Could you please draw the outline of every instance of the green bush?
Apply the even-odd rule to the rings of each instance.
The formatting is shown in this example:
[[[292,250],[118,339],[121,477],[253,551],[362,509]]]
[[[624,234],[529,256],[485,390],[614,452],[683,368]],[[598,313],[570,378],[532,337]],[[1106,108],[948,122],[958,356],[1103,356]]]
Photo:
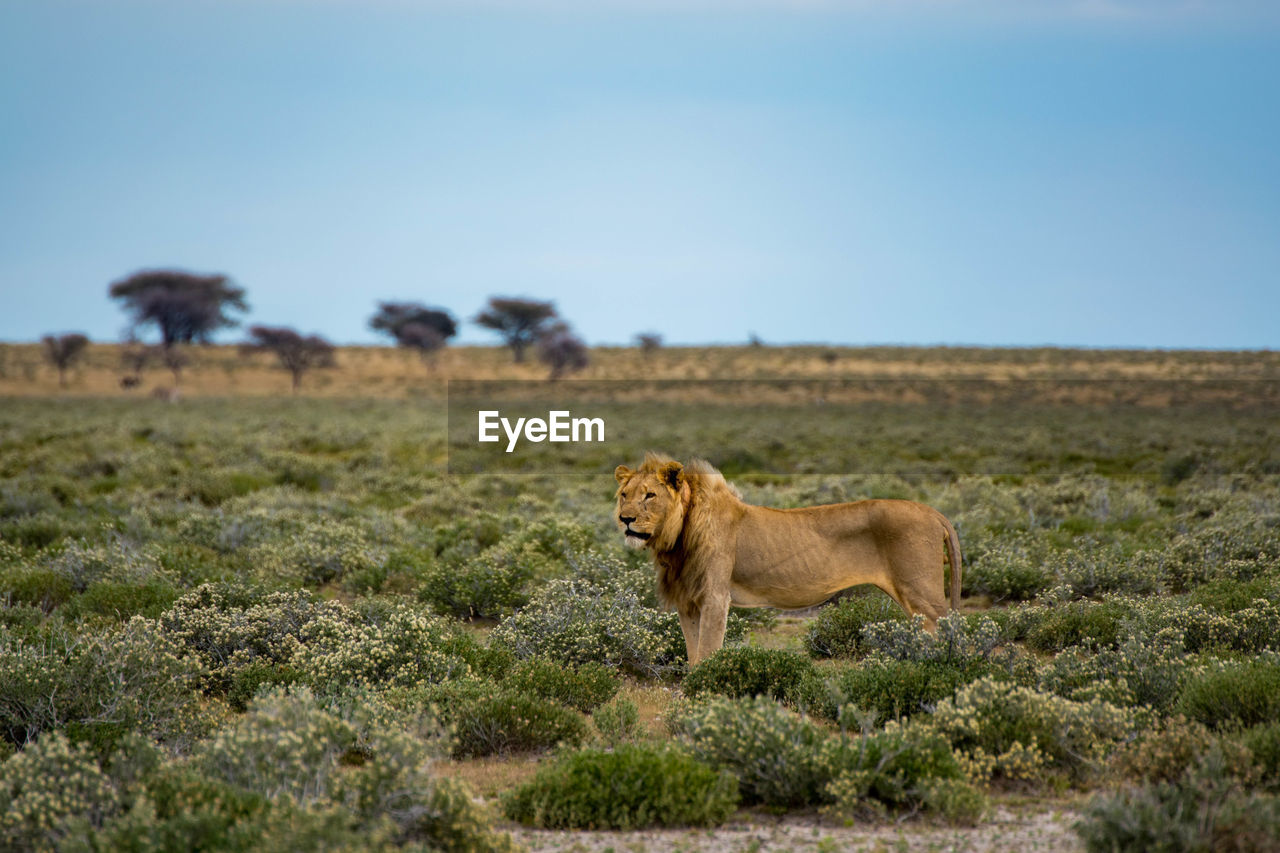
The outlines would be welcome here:
[[[695,757],[720,770],[727,770],[737,777],[744,802],[789,808],[817,805],[826,798],[825,789],[833,770],[828,756],[830,736],[821,727],[765,697],[731,699],[715,698],[692,705],[681,719],[673,721],[673,726]]]
[[[0,572],[0,598],[14,605],[27,605],[36,607],[47,613],[63,605],[75,595],[75,589],[70,579],[52,570],[37,568],[22,568],[14,567]]]
[[[1220,758],[1212,754],[1176,782],[1156,784],[1093,797],[1075,828],[1089,853],[1147,853],[1152,850],[1173,853],[1213,853],[1226,850],[1265,853],[1276,850],[1276,839],[1280,837],[1280,797],[1245,793],[1223,767]]]
[[[588,662],[574,667],[539,658],[531,658],[517,663],[502,679],[503,689],[528,694],[559,702],[580,712],[589,714],[609,700],[617,693],[621,682],[616,671],[601,664]]]
[[[1026,642],[1029,647],[1041,652],[1057,652],[1071,646],[1081,646],[1092,649],[1115,648],[1119,645],[1121,621],[1129,614],[1128,609],[1115,601],[1097,602],[1085,600],[1076,600],[1053,605],[1039,611],[1038,618],[1026,632]]]
[[[629,830],[661,826],[719,826],[736,810],[738,800],[737,781],[729,772],[717,772],[680,751],[640,746],[625,746],[611,752],[586,750],[561,757],[504,799],[504,810],[509,819],[538,827]]]
[[[464,562],[452,564],[437,562],[422,573],[418,599],[430,605],[439,612],[459,618],[496,618],[508,615],[528,603],[527,587],[533,576],[532,565],[519,559],[520,554],[502,546],[495,546]]]
[[[1255,726],[1280,719],[1280,662],[1259,659],[1225,665],[1188,679],[1175,705],[1175,710],[1214,729]]]
[[[1140,631],[1126,639],[1119,649],[1094,652],[1080,646],[1074,646],[1059,653],[1040,670],[1038,682],[1040,688],[1077,701],[1099,699],[1119,705],[1135,707],[1146,706],[1168,713],[1176,700],[1188,675],[1185,647],[1180,632],[1166,630],[1152,635]]]
[[[966,791],[937,783],[948,782],[966,785],[961,768],[947,740],[934,730],[891,724],[883,730],[842,741],[831,753],[833,779],[826,786],[825,795],[831,804],[827,810],[843,818],[864,816],[886,810],[913,810],[927,805],[929,800],[955,822],[975,822],[984,805],[984,798],[971,787]]]
[[[828,683],[839,699],[838,706],[851,705],[865,712],[872,712],[875,724],[932,710],[941,699],[953,696],[957,688],[974,680],[987,672],[987,668],[982,666],[961,667],[942,661],[901,661],[880,657],[871,657],[829,675]]]
[[[443,721],[454,733],[452,753],[455,759],[546,750],[561,744],[578,747],[586,740],[589,733],[585,720],[581,715],[556,701],[504,689],[485,682],[459,681],[442,685],[427,694]]]
[[[639,710],[635,703],[625,699],[620,698],[601,706],[592,714],[592,722],[598,734],[599,739],[605,746],[616,749],[623,744],[635,740],[640,734]]]
[[[818,679],[817,670],[810,660],[799,653],[781,650],[742,647],[721,649],[691,670],[682,683],[682,690],[689,698],[712,693],[732,698],[756,696],[765,696],[792,704],[812,704],[813,685]]]
[[[221,695],[231,688],[240,670],[252,666],[282,666],[288,664],[301,642],[302,629],[321,612],[323,605],[306,591],[278,592],[261,595],[248,586],[236,585],[204,584],[176,601],[159,619],[165,631],[201,661],[209,675],[206,690]]]
[[[822,609],[805,636],[805,647],[811,656],[821,658],[827,657],[852,658],[859,656],[863,651],[861,647],[864,629],[870,624],[887,621],[904,621],[908,617],[893,600],[879,590],[843,599]]]
[[[68,603],[65,616],[72,619],[87,616],[109,616],[123,621],[135,615],[157,618],[170,607],[179,594],[178,590],[166,580],[156,578],[139,583],[104,580],[93,583],[82,593]]]
[[[1263,787],[1273,793],[1280,793],[1280,722],[1272,722],[1256,726],[1244,733],[1242,743],[1249,750],[1253,763],[1256,768]]]

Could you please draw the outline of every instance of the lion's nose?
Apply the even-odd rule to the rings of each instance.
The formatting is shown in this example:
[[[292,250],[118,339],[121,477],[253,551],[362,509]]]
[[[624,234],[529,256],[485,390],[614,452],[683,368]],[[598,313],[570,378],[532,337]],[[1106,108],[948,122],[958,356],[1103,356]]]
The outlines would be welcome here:
[[[636,520],[636,517],[619,516],[619,522],[625,525],[628,525]]]

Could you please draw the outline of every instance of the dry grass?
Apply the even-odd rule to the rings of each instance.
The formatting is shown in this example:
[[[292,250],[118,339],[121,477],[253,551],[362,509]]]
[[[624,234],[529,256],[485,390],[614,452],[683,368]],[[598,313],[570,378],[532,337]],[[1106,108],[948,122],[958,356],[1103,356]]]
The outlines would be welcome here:
[[[796,346],[762,347],[721,346],[717,347],[667,347],[647,357],[636,348],[602,347],[591,350],[591,365],[573,378],[604,380],[773,379],[997,379],[1230,380],[1280,378],[1280,352],[1074,350],[1069,349],[846,347]],[[547,369],[538,363],[513,364],[508,349],[497,347],[456,347],[443,350],[428,364],[411,352],[388,347],[341,347],[334,368],[314,371],[304,376],[301,395],[321,397],[443,397],[446,380],[545,380]],[[176,385],[174,375],[159,365],[146,369],[139,387],[127,391],[119,384],[128,371],[122,366],[120,344],[91,344],[83,360],[69,373],[69,388],[62,390],[40,344],[0,344],[0,395],[144,395]],[[290,376],[267,354],[241,355],[236,346],[187,347],[190,362],[177,382],[184,396],[274,396],[290,394]]]

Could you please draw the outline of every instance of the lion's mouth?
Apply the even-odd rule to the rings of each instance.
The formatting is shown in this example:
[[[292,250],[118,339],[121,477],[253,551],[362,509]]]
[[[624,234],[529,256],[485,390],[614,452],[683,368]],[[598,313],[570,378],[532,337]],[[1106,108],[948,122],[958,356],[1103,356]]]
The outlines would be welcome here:
[[[629,543],[633,539],[642,544],[651,538],[652,534],[634,530],[628,526],[625,530],[625,536]]]

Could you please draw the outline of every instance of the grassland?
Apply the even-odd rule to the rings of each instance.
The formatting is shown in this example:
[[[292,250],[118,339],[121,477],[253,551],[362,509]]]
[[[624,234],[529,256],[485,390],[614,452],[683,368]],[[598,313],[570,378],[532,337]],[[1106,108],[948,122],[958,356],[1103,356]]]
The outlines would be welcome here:
[[[8,344],[0,373],[0,730],[0,847],[65,850],[86,838],[103,849],[504,848],[508,831],[534,847],[697,849],[973,848],[1144,849],[1182,832],[1183,848],[1273,849],[1280,775],[1280,359],[1275,354],[963,349],[668,348],[647,359],[633,349],[597,349],[584,379],[612,381],[628,394],[595,400],[613,423],[648,417],[671,424],[661,450],[711,458],[757,503],[785,507],[879,496],[931,502],[958,524],[967,560],[962,611],[934,637],[899,619],[880,593],[860,594],[808,614],[734,613],[737,643],[714,668],[686,674],[678,626],[656,607],[643,557],[621,548],[610,520],[613,464],[635,461],[652,434],[564,454],[531,474],[451,474],[445,380],[529,380],[571,396],[498,348],[447,349],[432,365],[388,348],[343,348],[335,369],[308,374],[297,397],[271,360],[217,347],[193,350],[176,404],[148,395],[174,377],[152,368],[141,389],[122,390],[119,350],[98,344],[62,390],[34,346]],[[524,784],[566,756],[632,750],[688,755],[736,785],[739,804],[723,828],[609,833],[524,829],[501,815]],[[754,400],[687,382],[750,379]],[[675,797],[645,783],[612,799]]]

